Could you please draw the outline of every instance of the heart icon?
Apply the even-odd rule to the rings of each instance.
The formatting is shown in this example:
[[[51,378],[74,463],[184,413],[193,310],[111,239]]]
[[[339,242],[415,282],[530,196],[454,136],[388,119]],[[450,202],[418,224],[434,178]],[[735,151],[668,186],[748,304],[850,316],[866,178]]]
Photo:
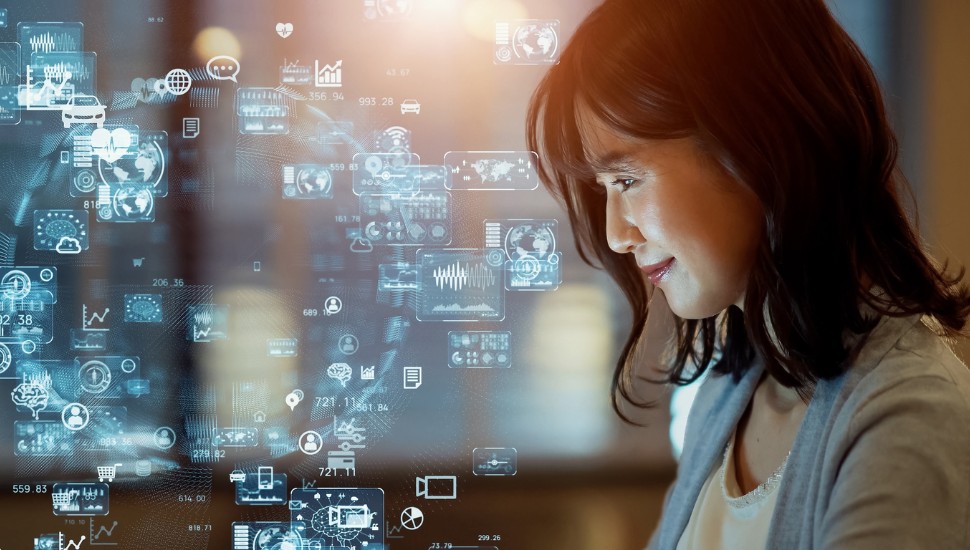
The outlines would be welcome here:
[[[286,38],[292,34],[294,27],[292,23],[283,23],[281,22],[276,24],[276,31],[279,36],[283,38]]]
[[[132,137],[128,130],[121,128],[116,128],[110,131],[104,128],[98,128],[92,132],[91,139],[91,145],[93,152],[106,162],[112,163],[124,156],[132,142]]]

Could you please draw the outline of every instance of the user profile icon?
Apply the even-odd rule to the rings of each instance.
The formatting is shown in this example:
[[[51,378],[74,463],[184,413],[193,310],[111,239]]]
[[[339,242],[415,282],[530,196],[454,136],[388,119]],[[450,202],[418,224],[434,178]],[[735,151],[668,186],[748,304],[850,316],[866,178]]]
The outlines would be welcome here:
[[[62,422],[65,427],[73,431],[78,431],[84,428],[88,425],[90,418],[90,414],[86,406],[77,402],[66,405],[62,411]]]
[[[339,351],[345,355],[353,355],[359,350],[359,342],[355,335],[349,334],[345,334],[340,337],[338,345]]]
[[[322,449],[322,438],[320,434],[313,430],[308,430],[301,435],[299,439],[299,447],[302,452],[308,455],[315,455]]]
[[[155,432],[153,437],[156,447],[162,450],[166,450],[174,446],[176,438],[175,432],[172,428],[165,426],[157,429]]]
[[[342,302],[339,297],[335,296],[331,296],[326,299],[325,303],[324,310],[325,315],[333,315],[339,313],[342,309]]]

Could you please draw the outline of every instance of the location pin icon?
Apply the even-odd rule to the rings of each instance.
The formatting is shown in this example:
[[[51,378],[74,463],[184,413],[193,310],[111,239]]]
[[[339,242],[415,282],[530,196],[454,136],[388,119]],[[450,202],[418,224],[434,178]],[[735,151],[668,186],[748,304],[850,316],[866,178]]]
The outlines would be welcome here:
[[[291,392],[291,393],[287,395],[285,399],[285,403],[290,407],[292,412],[294,410],[296,405],[300,402],[299,396],[295,393]]]

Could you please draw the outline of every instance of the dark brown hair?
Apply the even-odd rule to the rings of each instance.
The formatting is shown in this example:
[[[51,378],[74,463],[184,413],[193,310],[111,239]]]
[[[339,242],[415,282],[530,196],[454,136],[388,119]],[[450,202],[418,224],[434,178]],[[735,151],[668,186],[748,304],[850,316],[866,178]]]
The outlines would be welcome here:
[[[620,286],[633,309],[633,324],[613,376],[613,408],[626,420],[619,399],[644,407],[632,389],[635,356],[647,321],[647,286],[631,255],[612,253],[606,241],[605,196],[597,192],[576,107],[581,104],[607,127],[632,140],[692,137],[733,177],[755,192],[765,213],[763,233],[745,291],[744,314],[734,305],[718,316],[697,320],[677,319],[676,343],[664,381],[685,385],[700,376],[718,355],[711,371],[740,378],[757,353],[764,358],[767,371],[781,383],[805,393],[817,382],[843,373],[848,352],[843,336],[868,333],[878,321],[859,312],[860,300],[884,316],[929,315],[944,338],[959,335],[970,312],[970,292],[962,281],[964,270],[952,276],[928,257],[901,205],[898,194],[909,189],[897,166],[897,143],[889,122],[876,78],[865,57],[820,0],[607,0],[585,19],[533,95],[527,119],[528,145],[539,154],[539,176],[567,210],[580,255],[589,264],[604,268]],[[871,295],[864,286],[864,276],[885,292]],[[776,346],[767,327],[774,328]]]

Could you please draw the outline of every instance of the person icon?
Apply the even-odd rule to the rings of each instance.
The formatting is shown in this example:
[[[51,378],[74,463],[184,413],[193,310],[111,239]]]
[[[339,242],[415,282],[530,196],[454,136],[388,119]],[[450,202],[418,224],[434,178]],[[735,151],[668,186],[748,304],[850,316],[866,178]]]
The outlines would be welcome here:
[[[77,431],[86,427],[89,421],[89,413],[87,408],[83,405],[79,403],[69,403],[62,411],[62,422],[64,426],[73,431]]]
[[[326,300],[325,307],[325,311],[327,315],[332,315],[340,312],[342,308],[342,303],[340,299],[335,296],[331,296]]]
[[[358,349],[359,343],[355,336],[348,334],[342,336],[340,340],[339,348],[342,353],[346,355],[351,355],[355,353]]]
[[[68,418],[68,428],[79,429],[84,423],[84,421],[80,414],[81,410],[78,406],[74,406],[70,408],[70,414]]]
[[[157,447],[163,450],[169,449],[174,445],[175,439],[175,433],[170,427],[162,427],[157,429],[154,435],[154,440]]]
[[[319,433],[312,430],[309,430],[301,434],[299,441],[299,447],[302,452],[308,455],[315,455],[320,451],[322,438]]]

